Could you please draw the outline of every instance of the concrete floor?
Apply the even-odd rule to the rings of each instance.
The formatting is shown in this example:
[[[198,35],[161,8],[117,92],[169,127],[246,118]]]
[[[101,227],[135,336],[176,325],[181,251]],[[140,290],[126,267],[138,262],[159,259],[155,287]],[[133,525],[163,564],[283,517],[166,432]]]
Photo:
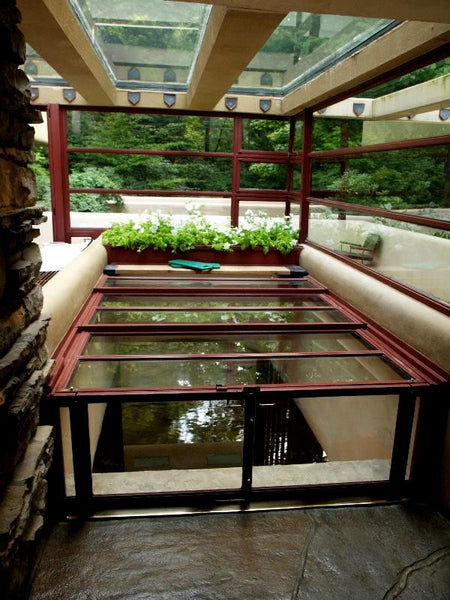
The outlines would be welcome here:
[[[397,505],[393,506],[339,508],[149,518],[63,523],[56,527],[43,550],[31,594],[31,600],[326,600],[448,600],[450,587],[450,523],[440,514],[427,508]]]

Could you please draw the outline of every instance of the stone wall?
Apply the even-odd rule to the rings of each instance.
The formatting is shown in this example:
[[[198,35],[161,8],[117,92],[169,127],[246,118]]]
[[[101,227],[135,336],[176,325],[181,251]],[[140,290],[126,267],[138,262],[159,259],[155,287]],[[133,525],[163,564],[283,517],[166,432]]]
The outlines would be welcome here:
[[[2,0],[0,7],[0,598],[25,599],[28,576],[32,568],[39,533],[42,529],[47,487],[45,478],[51,461],[52,449],[51,428],[38,426],[39,401],[49,365],[44,344],[48,322],[41,314],[43,298],[41,288],[36,284],[41,262],[39,247],[33,241],[39,231],[33,227],[43,221],[41,209],[35,207],[35,177],[29,166],[33,159],[32,149],[35,131],[29,124],[41,122],[40,112],[30,106],[29,81],[20,66],[25,61],[25,41],[19,29],[20,15],[14,0]]]

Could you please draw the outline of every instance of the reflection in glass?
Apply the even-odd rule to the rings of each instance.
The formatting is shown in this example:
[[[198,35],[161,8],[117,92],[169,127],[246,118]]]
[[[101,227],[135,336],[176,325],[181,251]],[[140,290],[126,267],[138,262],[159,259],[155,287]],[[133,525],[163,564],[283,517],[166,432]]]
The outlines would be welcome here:
[[[307,81],[348,54],[367,43],[391,26],[394,22],[384,19],[355,18],[345,16],[313,14],[305,12],[290,12],[280,24],[239,77],[239,82],[231,88],[236,91],[243,89],[259,90],[261,84],[260,80],[262,73],[271,73],[273,80],[273,87],[279,94],[283,94]]]
[[[90,323],[107,323],[111,324],[124,323],[130,324],[139,323],[157,324],[162,323],[168,324],[195,323],[239,324],[244,323],[323,323],[346,322],[350,319],[337,310],[322,310],[318,311],[306,310],[261,310],[257,311],[249,310],[236,310],[228,312],[221,310],[210,311],[206,310],[196,312],[183,310],[164,311],[148,310],[134,311],[112,310],[103,310],[99,309],[95,313]]]
[[[137,307],[142,306],[147,307],[160,306],[165,307],[169,306],[176,307],[200,307],[207,308],[248,306],[257,307],[284,307],[307,306],[326,306],[327,302],[319,295],[305,296],[266,296],[262,297],[234,296],[228,296],[218,299],[211,298],[207,299],[190,296],[155,296],[135,295],[137,296],[104,294],[99,306],[115,307],[128,306]]]
[[[450,302],[450,232],[442,230],[390,219],[367,215],[354,210],[350,211],[314,205],[310,207],[309,228],[309,240],[349,257],[348,253],[349,243],[362,248],[369,236],[377,235],[380,239],[369,261],[364,263],[386,276],[442,301]],[[362,259],[355,256],[354,261],[362,262]]]
[[[450,145],[440,145],[427,147],[366,153],[355,156],[337,157],[324,162],[319,159],[313,162],[312,184],[317,196],[334,200],[409,213],[437,219],[450,220],[449,208],[450,204],[446,181],[446,166],[449,160]],[[376,138],[366,133],[362,138],[362,143],[378,143]],[[396,129],[393,122],[389,122],[389,132]],[[355,135],[354,144],[359,145],[360,135]],[[444,127],[450,132],[450,126],[445,123]],[[373,121],[373,127],[381,122]],[[406,121],[404,125],[415,125]]]
[[[398,405],[398,395],[381,395],[377,396],[349,396],[302,398],[292,399],[287,407],[278,402],[261,404],[257,412],[256,427],[258,434],[255,449],[255,466],[253,472],[253,486],[266,487],[347,483],[356,483],[366,481],[387,481],[389,477]]]
[[[319,333],[306,333],[249,334],[229,335],[157,335],[138,335],[129,336],[107,335],[91,335],[83,351],[83,355],[118,355],[185,354],[255,353],[354,351],[372,349],[367,343],[353,333]]]
[[[122,388],[148,388],[214,386],[218,385],[293,384],[378,381],[397,381],[409,378],[384,358],[378,356],[344,357],[330,357],[276,358],[246,359],[242,357],[217,359],[213,358],[170,360],[161,359],[121,360],[80,360],[67,386],[76,389]]]
[[[281,289],[310,288],[314,287],[310,281],[303,279],[296,279],[292,278],[280,279],[274,278],[270,280],[252,279],[232,279],[212,280],[207,276],[203,276],[204,279],[182,279],[172,280],[168,279],[144,278],[108,277],[104,285],[107,287],[137,287],[160,288],[211,288],[216,289],[227,288],[277,288]]]
[[[77,0],[71,0],[81,24],[94,47],[113,73],[119,84],[126,79],[129,67],[139,65],[143,82],[163,84],[164,74],[169,67],[177,74],[177,80],[187,84],[192,66],[196,58],[206,22],[211,8],[207,5],[172,2],[158,0],[134,1],[131,8],[128,2],[111,2],[99,0],[88,3]]]
[[[94,493],[162,492],[236,488],[240,487],[243,443],[243,407],[240,403],[230,402],[226,399],[205,401],[164,401],[139,403],[125,402],[120,405],[110,404],[104,415],[101,433],[94,458],[93,475]]]

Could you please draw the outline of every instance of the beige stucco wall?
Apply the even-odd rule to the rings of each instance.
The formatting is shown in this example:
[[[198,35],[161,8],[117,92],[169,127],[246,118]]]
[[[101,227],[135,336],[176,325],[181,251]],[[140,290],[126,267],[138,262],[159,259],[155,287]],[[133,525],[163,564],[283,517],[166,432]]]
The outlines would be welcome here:
[[[51,315],[47,339],[47,348],[50,355],[52,355],[68,330],[97,282],[107,261],[106,249],[101,245],[101,238],[97,238],[73,261],[56,275],[43,287],[44,303],[43,312]],[[93,459],[101,430],[106,404],[95,404],[89,406],[89,420],[91,455]],[[70,429],[68,409],[61,409],[61,422],[64,463],[66,475],[73,472]]]
[[[44,299],[43,312],[48,314],[52,317],[49,326],[47,340],[47,348],[50,355],[54,352],[75,318],[100,277],[107,262],[107,256],[105,248],[101,245],[101,238],[97,238],[73,261],[50,280],[43,288]]]

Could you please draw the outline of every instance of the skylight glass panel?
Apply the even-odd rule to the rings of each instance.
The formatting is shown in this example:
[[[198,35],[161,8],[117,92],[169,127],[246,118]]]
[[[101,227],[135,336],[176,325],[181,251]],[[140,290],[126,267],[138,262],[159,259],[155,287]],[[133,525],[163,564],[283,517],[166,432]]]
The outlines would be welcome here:
[[[210,9],[208,5],[155,0],[71,0],[72,7],[97,51],[118,87],[138,87],[142,88],[154,86],[176,89],[185,89],[190,77],[191,71],[196,58]]]
[[[24,70],[32,84],[49,85],[67,85],[66,81],[40,56],[28,43],[26,46],[26,60],[24,66]]]
[[[395,26],[397,22],[385,19],[358,18],[346,16],[324,15],[301,12],[290,12],[246,68],[232,88],[234,92],[246,92],[264,91],[269,94],[283,95],[355,51],[391,27]]]

